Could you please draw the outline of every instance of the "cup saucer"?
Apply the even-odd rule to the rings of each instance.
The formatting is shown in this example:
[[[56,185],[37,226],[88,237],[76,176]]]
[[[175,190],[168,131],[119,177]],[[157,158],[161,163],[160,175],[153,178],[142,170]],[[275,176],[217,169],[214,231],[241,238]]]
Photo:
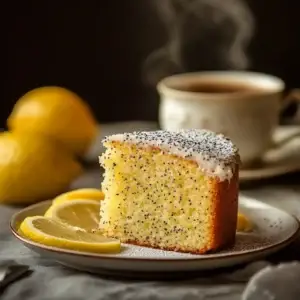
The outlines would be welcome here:
[[[256,165],[251,168],[240,169],[240,181],[245,181],[261,179],[265,179],[297,171],[300,171],[300,126],[279,126],[276,130],[274,134],[274,147],[267,151],[262,158],[259,164]],[[284,140],[288,140],[284,143],[282,141]],[[293,138],[288,139],[291,135]]]

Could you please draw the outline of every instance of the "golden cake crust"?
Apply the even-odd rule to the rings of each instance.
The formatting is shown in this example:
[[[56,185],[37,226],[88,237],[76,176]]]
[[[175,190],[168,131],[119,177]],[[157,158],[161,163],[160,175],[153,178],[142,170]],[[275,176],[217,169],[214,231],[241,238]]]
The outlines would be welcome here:
[[[232,246],[235,241],[237,221],[238,205],[238,195],[239,187],[238,168],[239,166],[237,165],[234,173],[232,178],[228,181],[219,181],[214,179],[214,187],[213,192],[214,194],[215,212],[213,224],[213,230],[211,243],[210,250],[215,250]]]

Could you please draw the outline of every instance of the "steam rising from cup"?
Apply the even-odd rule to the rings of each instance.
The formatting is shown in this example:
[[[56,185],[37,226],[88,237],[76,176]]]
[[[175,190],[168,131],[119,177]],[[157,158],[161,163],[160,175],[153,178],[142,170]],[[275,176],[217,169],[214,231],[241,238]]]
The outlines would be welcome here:
[[[153,1],[162,20],[166,28],[168,37],[164,46],[149,55],[144,64],[144,74],[148,83],[155,85],[158,81],[164,77],[178,73],[208,70],[241,70],[246,69],[249,65],[249,60],[246,53],[246,49],[250,42],[254,31],[254,20],[251,12],[244,0],[156,0]]]

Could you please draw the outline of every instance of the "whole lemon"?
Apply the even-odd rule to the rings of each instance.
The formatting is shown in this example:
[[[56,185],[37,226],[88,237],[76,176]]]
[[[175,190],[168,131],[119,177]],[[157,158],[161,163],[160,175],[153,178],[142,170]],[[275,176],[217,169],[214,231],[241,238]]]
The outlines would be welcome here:
[[[70,151],[59,143],[48,138],[37,134],[18,132],[4,132],[0,134],[0,202],[10,204],[20,203],[26,204],[46,199],[52,198],[58,194],[66,191],[69,185],[82,171],[80,164],[74,159]]]
[[[18,100],[13,109],[7,121],[7,125],[10,130],[18,131],[35,132],[55,138],[63,143],[76,155],[83,156],[95,138],[97,127],[96,121],[88,105],[76,94],[71,91],[61,87],[50,86],[37,88],[27,93]]]

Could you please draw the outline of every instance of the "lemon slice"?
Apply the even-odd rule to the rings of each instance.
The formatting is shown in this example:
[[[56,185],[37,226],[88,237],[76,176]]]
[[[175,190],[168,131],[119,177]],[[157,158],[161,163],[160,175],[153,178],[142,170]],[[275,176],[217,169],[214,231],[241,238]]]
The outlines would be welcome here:
[[[58,196],[53,200],[53,204],[57,204],[71,200],[78,199],[88,199],[97,200],[99,201],[104,199],[104,193],[100,190],[93,188],[81,188],[83,189],[79,189],[64,193]]]
[[[64,202],[51,206],[45,214],[45,217],[48,217],[72,227],[90,232],[94,229],[97,229],[99,225],[100,202],[95,200],[78,199],[72,201]]]
[[[237,231],[242,232],[248,232],[252,230],[253,228],[253,223],[243,214],[239,212],[238,214],[237,227]]]
[[[89,233],[79,230],[77,230],[56,220],[40,216],[35,216],[33,217],[28,217],[20,224],[20,232],[26,237],[33,241],[44,245],[72,250],[89,252],[100,253],[116,253],[121,251],[121,244],[119,240],[110,238],[107,238],[97,234]]]
[[[92,200],[99,201],[104,199],[104,193],[100,190],[93,188],[81,188],[83,189],[79,189],[64,193],[60,195],[53,199],[51,207],[49,208],[45,214],[46,217],[51,217],[53,208],[58,204],[59,204],[63,203],[80,199],[83,200]]]

